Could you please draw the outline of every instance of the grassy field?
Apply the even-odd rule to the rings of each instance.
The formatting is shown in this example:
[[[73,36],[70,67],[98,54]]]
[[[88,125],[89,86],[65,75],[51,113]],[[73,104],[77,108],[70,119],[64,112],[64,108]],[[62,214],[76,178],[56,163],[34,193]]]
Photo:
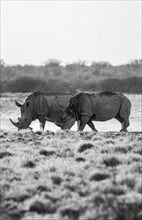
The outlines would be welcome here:
[[[142,133],[138,132],[121,133],[113,132],[100,133],[86,132],[73,132],[75,131],[65,132],[61,131],[55,132],[47,131],[43,133],[39,132],[33,133],[29,131],[13,132],[1,130],[0,135],[1,148],[0,149],[0,167],[1,209],[0,220],[93,220],[138,220],[142,219],[142,150],[141,146],[142,138]]]

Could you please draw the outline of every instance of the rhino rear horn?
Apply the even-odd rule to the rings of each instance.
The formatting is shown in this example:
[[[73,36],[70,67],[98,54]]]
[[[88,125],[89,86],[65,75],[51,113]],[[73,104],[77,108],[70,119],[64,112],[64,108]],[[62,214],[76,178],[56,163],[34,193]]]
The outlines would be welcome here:
[[[23,104],[21,104],[16,101],[15,100],[15,104],[19,107],[23,106],[21,105]]]

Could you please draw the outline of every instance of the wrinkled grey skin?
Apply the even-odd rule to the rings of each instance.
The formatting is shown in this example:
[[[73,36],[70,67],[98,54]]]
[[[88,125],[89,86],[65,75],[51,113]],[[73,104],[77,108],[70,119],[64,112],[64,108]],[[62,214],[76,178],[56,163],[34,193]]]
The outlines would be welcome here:
[[[94,131],[97,132],[97,131],[92,121],[105,121],[109,120],[113,118],[117,119],[121,124],[121,128],[122,127],[120,131],[127,131],[127,127],[129,126],[129,120],[131,105],[129,99],[122,94],[120,93],[114,93],[106,91],[102,92],[94,93],[81,93],[71,98],[69,103],[64,110],[63,119],[63,124],[62,129],[69,129],[74,125],[75,121],[77,121],[79,126],[78,125],[78,130],[83,131],[84,128],[86,124]]]
[[[28,129],[32,121],[37,119],[39,120],[41,129],[44,130],[46,120],[47,121],[54,122],[57,126],[62,127],[63,121],[63,109],[67,104],[72,96],[73,95],[50,95],[47,93],[37,91],[28,96],[28,97],[23,105],[19,103],[16,100],[15,104],[20,108],[21,112],[21,116],[22,117],[18,118],[18,122],[13,122],[10,118],[11,123],[19,129],[17,130],[23,129]]]

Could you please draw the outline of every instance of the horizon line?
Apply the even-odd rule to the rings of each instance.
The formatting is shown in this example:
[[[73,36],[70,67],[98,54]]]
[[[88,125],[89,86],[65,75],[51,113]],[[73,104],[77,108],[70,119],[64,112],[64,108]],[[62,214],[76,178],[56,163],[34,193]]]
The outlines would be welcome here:
[[[90,60],[78,59],[71,61],[67,62],[60,60],[62,59],[54,58],[48,58],[47,60],[42,62],[38,64],[28,63],[9,63],[4,60],[5,59],[0,59],[0,61],[2,61],[5,65],[12,66],[18,65],[23,66],[27,65],[36,66],[43,66],[47,63],[51,61],[55,61],[60,62],[58,63],[62,66],[64,66],[77,63],[81,63],[87,66],[91,66],[94,63],[98,64],[101,63],[108,63],[108,65],[113,66],[118,66],[125,65],[129,64],[134,61],[142,61],[142,58],[131,58],[126,62],[122,62],[118,64],[112,64],[110,61],[106,60]]]

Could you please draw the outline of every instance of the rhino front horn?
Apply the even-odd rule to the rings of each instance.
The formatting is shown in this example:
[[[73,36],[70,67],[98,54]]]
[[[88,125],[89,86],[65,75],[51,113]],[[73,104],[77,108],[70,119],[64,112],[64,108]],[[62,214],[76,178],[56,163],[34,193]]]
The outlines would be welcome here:
[[[23,104],[21,104],[16,101],[15,100],[15,104],[19,107],[23,106],[21,105]]]
[[[19,129],[19,122],[13,122],[10,118],[11,123]]]

